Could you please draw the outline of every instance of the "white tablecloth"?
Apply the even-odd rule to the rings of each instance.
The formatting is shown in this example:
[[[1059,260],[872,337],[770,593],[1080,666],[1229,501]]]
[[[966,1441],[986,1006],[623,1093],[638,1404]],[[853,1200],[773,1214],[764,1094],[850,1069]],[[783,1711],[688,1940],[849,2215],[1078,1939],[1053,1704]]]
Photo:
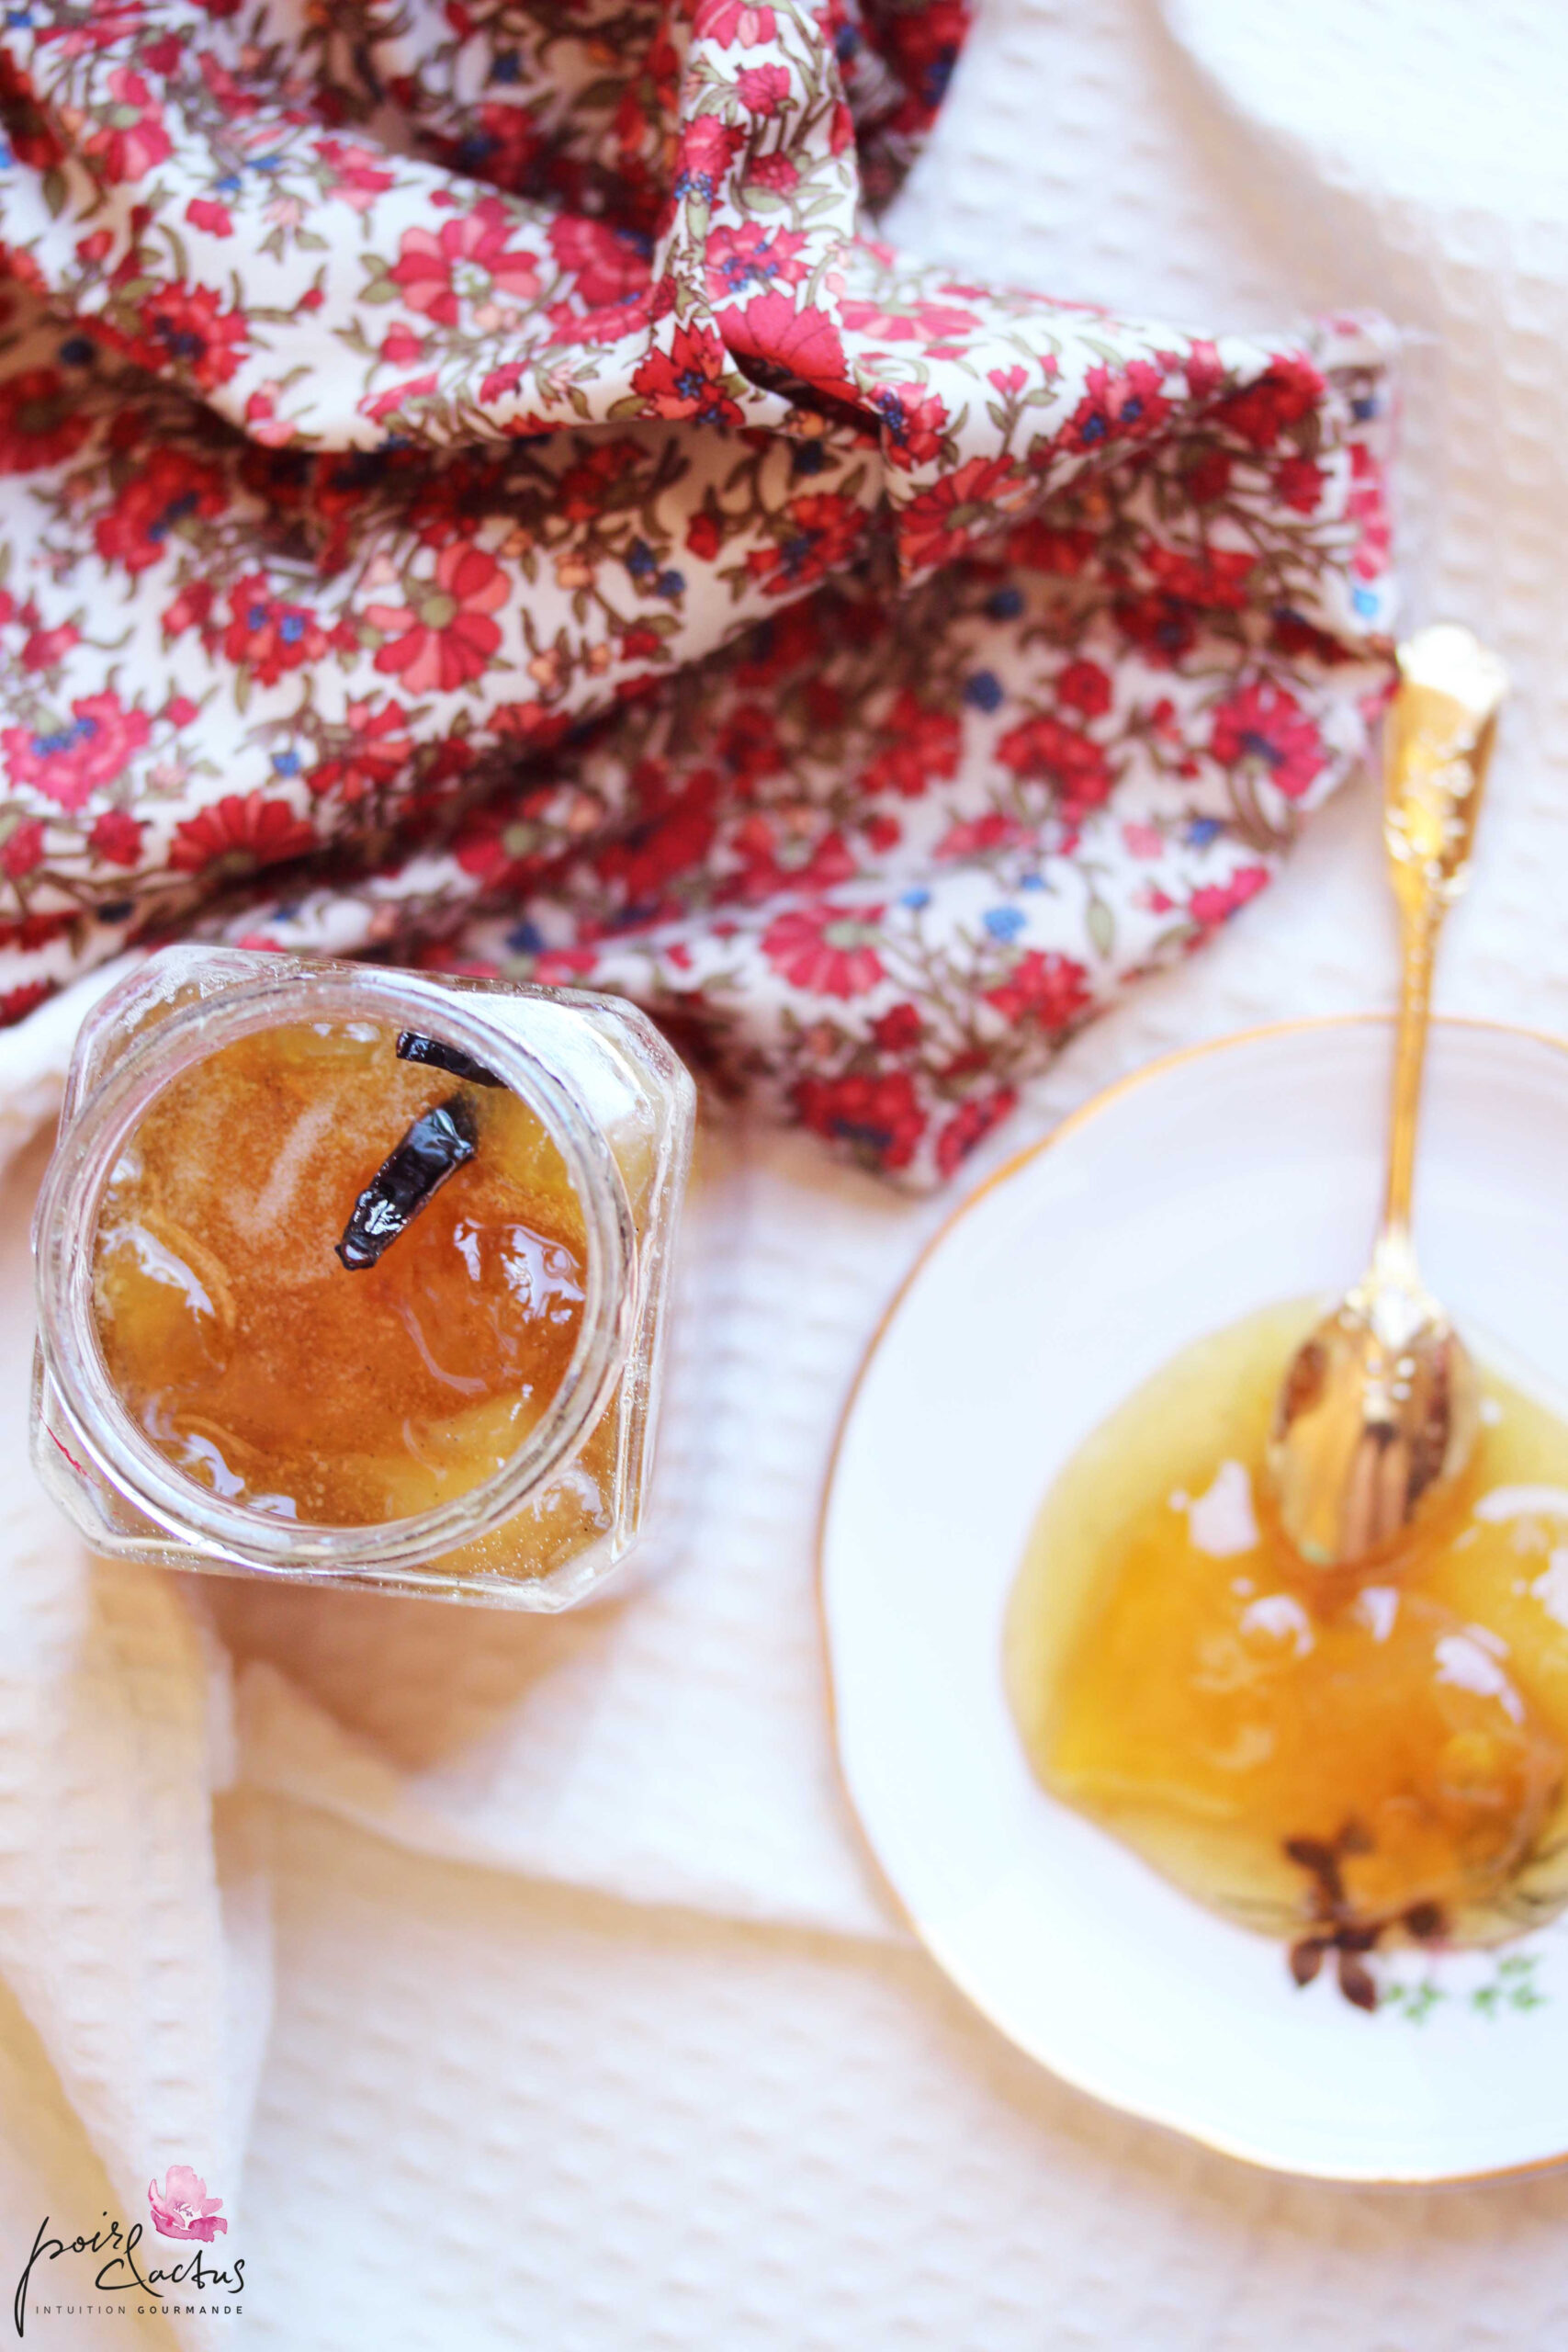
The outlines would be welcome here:
[[[24,1220],[38,1153],[17,1164],[0,1225],[0,2249],[17,2270],[44,2211],[76,2227],[144,2212],[147,2177],[188,2160],[223,2198],[248,2274],[243,2322],[177,2321],[180,2338],[318,2352],[623,2352],[665,2345],[689,2352],[1534,2352],[1568,2344],[1567,2177],[1428,2195],[1339,2191],[1269,2180],[1098,2110],[1032,2070],[968,2014],[900,1929],[858,1849],[832,1772],[812,1590],[814,1519],[833,1424],[878,1309],[947,1203],[910,1204],[824,1167],[807,1141],[710,1133],[688,1258],[689,1348],[671,1400],[668,1555],[622,1602],[556,1623],[89,1567],[17,1469],[28,1334]],[[1500,646],[1518,678],[1472,899],[1452,925],[1438,995],[1450,1006],[1568,1029],[1568,705],[1553,673],[1568,616],[1568,11],[1547,0],[1482,11],[1461,0],[988,0],[934,144],[890,222],[897,240],[964,266],[1129,309],[1243,327],[1371,302],[1415,330],[1404,512],[1416,612],[1467,617]],[[1151,985],[1073,1050],[988,1154],[994,1161],[1110,1077],[1171,1046],[1276,1016],[1388,1001],[1393,960],[1366,792],[1318,819],[1280,886],[1185,971]],[[44,1102],[61,1018],[0,1045],[0,1104]],[[28,2319],[28,2341],[84,2346],[167,2335],[153,2323],[51,2312]]]

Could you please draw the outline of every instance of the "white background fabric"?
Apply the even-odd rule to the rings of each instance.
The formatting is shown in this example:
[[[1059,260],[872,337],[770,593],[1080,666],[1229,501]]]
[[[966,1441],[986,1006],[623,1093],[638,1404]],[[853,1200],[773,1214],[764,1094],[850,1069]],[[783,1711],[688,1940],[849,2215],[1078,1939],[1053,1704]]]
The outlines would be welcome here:
[[[670,1430],[667,1555],[623,1601],[557,1623],[90,1567],[20,1471],[27,1334],[25,1223],[39,1149],[14,1168],[0,1223],[0,2248],[24,2254],[41,2214],[142,2213],[149,2175],[188,2160],[223,2199],[251,2278],[236,2342],[310,2352],[724,2347],[724,2352],[984,2352],[1532,2351],[1568,2343],[1568,2177],[1436,2194],[1344,2192],[1269,2180],[1100,2111],[1035,2072],[968,2014],[904,1935],[857,1848],[832,1772],[813,1597],[812,1532],[832,1428],[879,1307],[950,1203],[909,1204],[824,1166],[809,1142],[715,1130],[706,1136]],[[888,224],[896,240],[962,267],[1216,329],[1372,303],[1427,337],[1413,346],[1404,507],[1414,614],[1465,617],[1500,646],[1517,677],[1472,899],[1450,927],[1438,995],[1450,1007],[1568,1029],[1568,699],[1557,673],[1568,595],[1568,16],[1551,0],[1481,10],[1454,0],[988,0],[934,142]],[[991,1164],[1108,1079],[1173,1045],[1279,1016],[1388,1001],[1394,965],[1366,791],[1320,817],[1281,883],[1185,971],[1151,985],[1075,1048],[987,1155]],[[36,1120],[68,1025],[62,1012],[0,1044],[0,1142]],[[28,2323],[45,2346],[168,2337],[162,2327],[91,2317]]]

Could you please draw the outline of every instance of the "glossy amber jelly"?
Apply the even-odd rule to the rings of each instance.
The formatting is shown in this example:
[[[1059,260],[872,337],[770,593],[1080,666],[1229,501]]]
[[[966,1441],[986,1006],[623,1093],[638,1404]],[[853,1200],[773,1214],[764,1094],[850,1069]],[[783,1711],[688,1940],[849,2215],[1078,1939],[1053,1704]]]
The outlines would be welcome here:
[[[1279,1378],[1315,1310],[1299,1303],[1270,1308],[1187,1349],[1091,1434],[1054,1484],[1036,1524],[1010,1609],[1006,1664],[1010,1700],[1033,1766],[1048,1789],[1119,1836],[1191,1894],[1246,1924],[1290,1938],[1303,1979],[1336,1947],[1342,1986],[1355,1999],[1376,1997],[1360,1955],[1386,1939],[1492,1940],[1533,1924],[1568,1901],[1568,1426],[1544,1405],[1491,1372],[1477,1456],[1451,1506],[1397,1557],[1334,1582],[1305,1567],[1269,1520],[1263,1454]]]
[[[95,1296],[99,1339],[111,1377],[127,1408],[170,1461],[220,1496],[313,1524],[360,1526],[411,1516],[472,1489],[508,1460],[556,1393],[576,1343],[583,1307],[584,1236],[581,1212],[559,1151],[533,1111],[512,1092],[397,1058],[395,1030],[368,1021],[277,1026],[225,1046],[162,1091],[137,1126],[105,1197],[96,1235]],[[472,1157],[440,1185],[373,1265],[348,1272],[336,1251],[358,1197],[420,1114],[460,1094],[476,1139]],[[608,1439],[589,1440],[573,1489],[578,1515],[609,1514],[597,1483]]]

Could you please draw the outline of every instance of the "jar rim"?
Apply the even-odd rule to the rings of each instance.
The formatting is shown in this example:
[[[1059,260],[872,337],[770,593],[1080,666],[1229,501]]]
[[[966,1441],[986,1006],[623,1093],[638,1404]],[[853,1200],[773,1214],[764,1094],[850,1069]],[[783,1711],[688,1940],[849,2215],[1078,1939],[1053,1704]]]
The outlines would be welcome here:
[[[131,1042],[75,1107],[42,1184],[36,1224],[39,1339],[43,1365],[74,1435],[102,1476],[175,1540],[196,1551],[251,1568],[397,1570],[418,1566],[504,1524],[545,1480],[568,1464],[596,1423],[624,1367],[635,1282],[636,1239],[626,1188],[603,1131],[573,1088],[513,1034],[472,1008],[491,991],[454,991],[436,978],[370,966],[303,962],[266,956],[256,974],[177,1006]],[[94,1296],[96,1230],[105,1190],[128,1139],[164,1088],[224,1046],[295,1019],[372,1018],[435,1034],[481,1062],[533,1109],[561,1155],[585,1221],[584,1312],[571,1356],[547,1407],[512,1455],[476,1487],[422,1513],[357,1526],[302,1521],[217,1495],[167,1459],[133,1419],[110,1375],[98,1335]],[[94,1016],[113,1016],[112,998]]]

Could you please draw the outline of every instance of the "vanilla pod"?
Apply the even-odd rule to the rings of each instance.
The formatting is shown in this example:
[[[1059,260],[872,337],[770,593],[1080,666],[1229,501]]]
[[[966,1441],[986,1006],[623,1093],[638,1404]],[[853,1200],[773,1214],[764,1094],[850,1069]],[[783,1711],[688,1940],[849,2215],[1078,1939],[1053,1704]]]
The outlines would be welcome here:
[[[477,1127],[473,1107],[460,1092],[417,1119],[359,1196],[336,1251],[344,1267],[355,1272],[371,1267],[452,1173],[472,1158],[477,1148]]]
[[[408,1062],[439,1069],[472,1082],[492,1088],[502,1088],[505,1082],[464,1051],[444,1041],[422,1033],[407,1030],[400,1033],[396,1046],[397,1057]]]

